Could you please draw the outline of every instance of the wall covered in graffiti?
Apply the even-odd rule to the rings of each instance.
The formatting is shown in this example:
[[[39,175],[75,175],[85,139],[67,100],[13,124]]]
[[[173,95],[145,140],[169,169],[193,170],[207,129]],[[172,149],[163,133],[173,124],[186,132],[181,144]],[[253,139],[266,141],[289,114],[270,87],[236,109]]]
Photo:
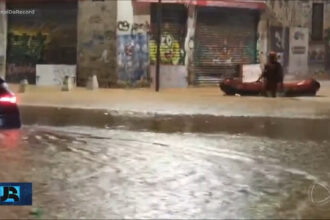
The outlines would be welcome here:
[[[138,81],[146,79],[148,76],[149,61],[148,40],[148,34],[134,34],[132,35],[122,35],[118,36],[117,41],[117,67],[119,80],[128,82],[132,84]]]
[[[8,9],[35,9],[35,14],[17,15],[8,15],[8,30],[7,63],[7,70],[6,77],[9,82],[17,82],[26,77],[30,83],[36,83],[36,64],[76,64],[76,30],[77,2],[70,2],[59,1],[46,4],[42,4],[34,2],[26,2],[14,3],[10,2],[6,5]],[[61,11],[61,16],[57,16],[59,11]]]
[[[183,65],[185,60],[184,46],[182,42],[182,41],[179,40],[170,32],[163,31],[161,36],[160,53],[161,60],[161,64],[176,65]],[[155,39],[151,39],[149,43],[150,49],[150,60],[152,64],[154,64],[156,60],[157,50],[157,43]]]
[[[135,16],[135,21],[119,20],[117,23],[117,66],[118,80],[127,84],[133,85],[143,81],[148,80],[149,74],[149,45],[148,47],[150,26],[149,24],[148,17],[144,16]]]
[[[98,1],[87,0],[78,2],[78,8],[79,12],[78,17],[78,37],[77,76],[77,82],[78,86],[85,86],[89,76],[93,74],[97,75],[100,87],[110,87],[116,84],[117,79],[116,68],[116,17],[117,11],[116,7],[117,1]]]
[[[171,5],[171,4],[165,5],[162,8],[162,16],[161,39],[160,50],[161,64],[166,65],[185,65],[185,58],[186,54],[185,49],[185,44],[187,32],[187,28],[188,12],[184,6],[176,4]],[[151,5],[151,38],[149,43],[150,55],[150,60],[151,64],[154,64],[156,60],[157,48],[156,35],[157,37],[157,10],[156,5]]]

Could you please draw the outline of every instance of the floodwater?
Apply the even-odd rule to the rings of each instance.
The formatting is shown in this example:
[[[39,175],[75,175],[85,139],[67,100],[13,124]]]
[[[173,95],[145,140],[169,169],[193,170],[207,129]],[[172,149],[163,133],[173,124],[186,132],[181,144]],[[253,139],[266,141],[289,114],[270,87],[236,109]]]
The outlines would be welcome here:
[[[58,124],[54,127],[35,125],[29,125],[18,131],[0,131],[0,181],[5,182],[33,182],[33,207],[0,207],[0,218],[153,218],[192,218],[196,219],[243,218],[330,218],[330,191],[328,191],[330,182],[330,139],[325,131],[316,129],[319,122],[303,123],[308,127],[315,127],[305,132],[305,140],[301,134],[295,134],[301,132],[301,122],[293,121],[294,126],[267,119],[267,123],[260,121],[250,125],[253,129],[262,126],[251,133],[233,129],[226,131],[222,129],[209,133],[193,124],[187,127],[187,131],[182,127],[177,129],[170,123],[172,129],[166,129],[166,123],[155,126],[146,126],[137,130],[131,129],[133,125],[124,127],[109,128],[79,126],[63,127]],[[183,126],[178,122],[177,127]]]

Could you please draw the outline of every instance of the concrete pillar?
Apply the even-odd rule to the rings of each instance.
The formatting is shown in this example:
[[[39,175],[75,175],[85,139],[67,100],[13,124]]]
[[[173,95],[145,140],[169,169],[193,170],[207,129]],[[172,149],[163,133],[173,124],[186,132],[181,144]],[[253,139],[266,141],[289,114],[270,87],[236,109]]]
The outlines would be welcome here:
[[[187,33],[185,41],[185,52],[186,50],[185,64],[188,74],[188,84],[193,84],[194,80],[194,76],[192,66],[193,68],[194,56],[194,46],[195,44],[194,39],[196,27],[196,20],[197,14],[196,7],[194,6],[189,6],[188,10],[187,27]]]
[[[257,47],[258,57],[261,69],[263,69],[267,61],[268,45],[268,17],[266,12],[261,12],[260,19],[258,25],[258,35],[259,37],[257,43]]]
[[[78,86],[85,86],[88,80],[88,76],[94,72],[97,72],[97,76],[101,87],[111,87],[117,81],[116,66],[116,33],[117,3],[126,1],[101,1],[85,0],[83,1],[78,1],[78,32],[77,55],[77,82]]]

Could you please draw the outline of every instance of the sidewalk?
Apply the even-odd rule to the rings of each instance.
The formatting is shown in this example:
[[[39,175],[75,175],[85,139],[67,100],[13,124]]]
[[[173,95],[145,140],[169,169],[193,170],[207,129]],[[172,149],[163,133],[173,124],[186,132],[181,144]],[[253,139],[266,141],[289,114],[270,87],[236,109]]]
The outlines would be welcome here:
[[[321,88],[317,97],[281,98],[272,99],[261,97],[250,97],[224,96],[218,87],[202,88],[172,89],[164,89],[157,93],[150,89],[100,89],[95,91],[91,91],[84,88],[76,88],[72,91],[68,92],[61,92],[60,88],[29,86],[26,93],[21,94],[17,94],[19,105],[24,106],[48,106],[66,108],[103,109],[119,114],[163,114],[206,115],[229,116],[247,116],[270,117],[299,118],[330,118],[330,81],[321,82]],[[14,92],[18,92],[18,85],[9,85]]]

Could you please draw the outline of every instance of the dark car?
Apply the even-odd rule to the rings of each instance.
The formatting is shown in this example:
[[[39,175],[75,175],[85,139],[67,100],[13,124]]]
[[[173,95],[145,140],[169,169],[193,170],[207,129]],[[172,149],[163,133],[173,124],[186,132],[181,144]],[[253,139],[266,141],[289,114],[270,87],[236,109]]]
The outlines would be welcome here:
[[[20,128],[21,126],[21,121],[19,109],[17,105],[17,100],[15,94],[9,90],[9,88],[6,82],[1,77],[0,79],[0,129],[13,129]]]

